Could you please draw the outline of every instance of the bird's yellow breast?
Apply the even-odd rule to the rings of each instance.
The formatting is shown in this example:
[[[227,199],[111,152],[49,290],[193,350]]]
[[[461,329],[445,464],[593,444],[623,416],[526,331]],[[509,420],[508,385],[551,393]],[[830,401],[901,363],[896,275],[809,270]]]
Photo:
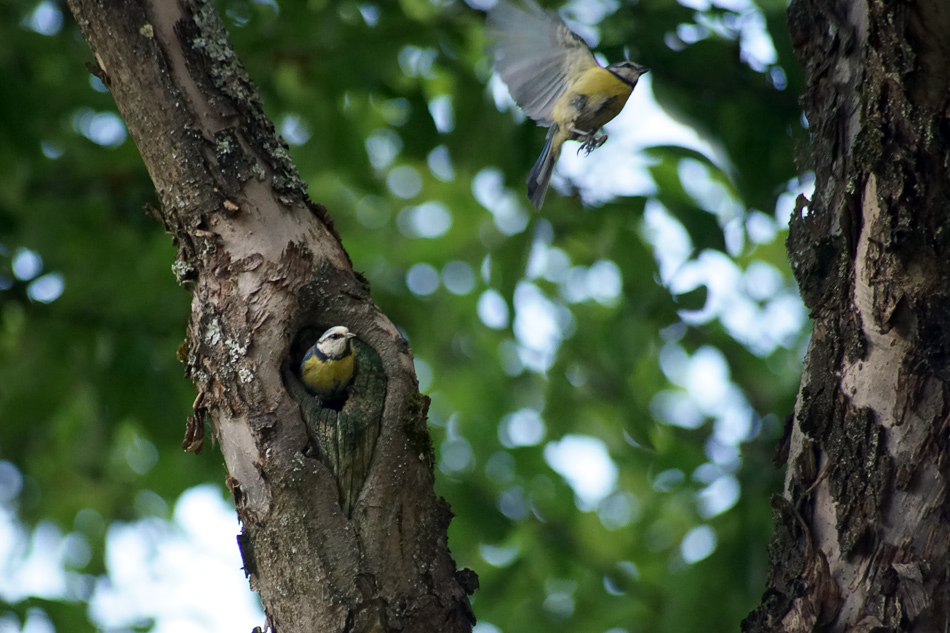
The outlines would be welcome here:
[[[620,113],[632,91],[633,87],[608,70],[598,66],[586,70],[574,80],[570,87],[558,100],[552,109],[552,118],[556,124],[565,129],[588,133],[595,132]]]
[[[315,391],[323,398],[331,398],[339,394],[347,385],[353,374],[354,364],[354,354],[351,353],[341,359],[335,360],[331,359],[321,360],[315,355],[311,356],[303,362],[301,369],[301,377],[304,383]]]

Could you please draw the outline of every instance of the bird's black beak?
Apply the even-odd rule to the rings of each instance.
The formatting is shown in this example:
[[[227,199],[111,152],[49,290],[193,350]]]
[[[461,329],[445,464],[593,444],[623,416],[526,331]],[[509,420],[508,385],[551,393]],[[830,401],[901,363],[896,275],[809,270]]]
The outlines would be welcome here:
[[[651,70],[649,67],[645,66],[638,66],[636,67],[640,74],[644,74],[650,71]]]

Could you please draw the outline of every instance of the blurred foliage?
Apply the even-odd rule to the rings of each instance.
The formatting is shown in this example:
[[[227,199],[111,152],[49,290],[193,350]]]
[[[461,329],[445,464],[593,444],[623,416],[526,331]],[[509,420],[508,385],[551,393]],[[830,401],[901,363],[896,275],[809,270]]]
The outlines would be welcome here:
[[[598,49],[611,61],[628,56],[649,66],[656,100],[674,119],[693,129],[713,148],[706,153],[670,144],[644,150],[653,191],[589,206],[563,188],[549,193],[543,213],[529,211],[522,183],[543,142],[544,131],[495,107],[479,11],[459,0],[402,0],[398,2],[222,0],[216,4],[271,116],[282,130],[313,199],[326,205],[356,266],[371,280],[373,297],[413,344],[423,390],[432,396],[431,427],[440,460],[437,485],[457,515],[449,531],[455,561],[478,571],[482,587],[473,599],[477,617],[505,631],[732,631],[761,597],[770,529],[769,496],[779,490],[781,474],[769,462],[785,416],[792,411],[805,326],[782,246],[796,151],[805,138],[796,97],[803,83],[784,28],[785,1],[576,1],[576,16],[600,16]],[[103,525],[159,513],[186,488],[225,477],[220,453],[186,454],[179,448],[194,392],[174,355],[185,331],[190,299],[171,274],[174,246],[142,209],[156,199],[134,145],[118,124],[110,96],[81,65],[91,56],[63,4],[47,1],[0,4],[0,441],[0,500],[28,526],[45,520],[85,539],[91,550],[79,573],[106,574]],[[611,459],[589,468],[616,466],[616,487],[587,497],[552,468],[559,448],[583,465],[567,445],[600,447]],[[89,587],[56,600],[33,598],[0,606],[0,616],[42,608],[59,630],[89,630],[76,621]],[[690,543],[708,544],[712,534],[716,545],[709,557],[689,562]],[[793,324],[769,339],[773,323]]]

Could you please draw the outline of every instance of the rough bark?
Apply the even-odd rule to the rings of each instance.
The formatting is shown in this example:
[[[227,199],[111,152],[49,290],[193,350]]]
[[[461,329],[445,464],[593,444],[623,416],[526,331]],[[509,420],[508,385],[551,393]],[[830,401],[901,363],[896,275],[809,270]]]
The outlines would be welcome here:
[[[228,480],[243,528],[239,539],[246,568],[274,631],[469,631],[473,620],[467,597],[475,583],[472,573],[457,572],[445,539],[451,512],[433,493],[433,453],[425,421],[427,400],[419,395],[409,348],[397,330],[372,303],[365,280],[355,273],[324,208],[310,202],[284,145],[263,113],[256,92],[230,47],[224,29],[210,5],[200,1],[70,0],[70,7],[95,55],[95,71],[109,87],[156,187],[161,204],[158,215],[180,249],[173,271],[193,295],[192,316],[180,355],[198,391],[185,447],[200,449],[204,422],[208,420],[226,461]],[[378,355],[384,382],[378,440],[350,517],[341,507],[341,487],[314,447],[298,401],[284,385],[295,378],[289,368],[307,343],[305,334],[340,324],[357,333],[365,353]]]
[[[808,79],[803,104],[809,123],[816,184],[813,200],[801,199],[789,226],[788,254],[814,325],[789,440],[785,492],[773,502],[775,533],[770,549],[771,573],[762,605],[743,622],[743,631],[943,631],[950,628],[950,521],[948,435],[950,416],[950,110],[950,5],[944,0],[897,2],[882,0],[793,0],[788,15],[792,40]]]

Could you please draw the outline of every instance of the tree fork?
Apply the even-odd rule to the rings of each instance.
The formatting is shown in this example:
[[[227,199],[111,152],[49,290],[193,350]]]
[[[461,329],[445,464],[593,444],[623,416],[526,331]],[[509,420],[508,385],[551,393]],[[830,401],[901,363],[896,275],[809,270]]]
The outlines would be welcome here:
[[[941,0],[900,3],[872,0],[793,0],[788,15],[793,45],[806,71],[807,87],[803,102],[811,134],[811,151],[816,180],[813,200],[800,199],[790,224],[788,255],[814,324],[789,440],[788,465],[784,494],[774,501],[775,533],[770,549],[771,571],[763,603],[743,622],[743,631],[945,631],[950,621],[950,461],[948,457],[950,409],[950,84],[950,5]]]
[[[187,340],[180,353],[198,393],[185,445],[200,449],[204,418],[208,418],[227,464],[228,480],[244,530],[239,539],[246,569],[274,631],[470,631],[473,620],[467,596],[477,583],[472,572],[457,572],[447,546],[446,533],[452,512],[433,492],[433,452],[425,421],[427,400],[419,395],[409,347],[398,331],[371,301],[365,281],[355,273],[324,208],[309,201],[284,144],[279,140],[211,5],[200,0],[129,2],[114,0],[69,0],[69,5],[96,58],[94,71],[110,90],[162,201],[158,215],[179,248],[174,273],[194,293]],[[282,383],[299,331],[344,324],[379,355],[386,384],[379,435],[361,493],[349,519],[341,509],[337,483],[327,467],[312,456],[300,406]]]

